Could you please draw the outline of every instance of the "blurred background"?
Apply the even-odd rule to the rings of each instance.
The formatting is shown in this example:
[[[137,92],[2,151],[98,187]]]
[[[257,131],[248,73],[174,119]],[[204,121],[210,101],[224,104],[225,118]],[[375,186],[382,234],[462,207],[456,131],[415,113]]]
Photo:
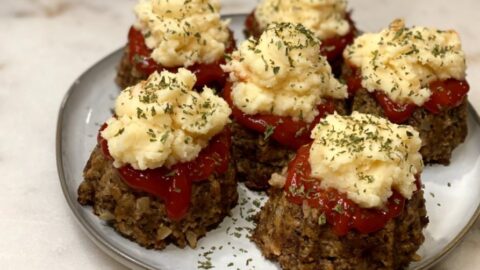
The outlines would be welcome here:
[[[70,86],[81,73],[105,56],[125,44],[128,29],[134,20],[133,9],[136,0],[0,0],[0,169],[1,177],[0,206],[0,269],[125,269],[94,245],[83,232],[68,208],[59,185],[55,160],[55,131],[57,115],[62,98]],[[469,99],[478,112],[480,108],[480,22],[479,17],[480,1],[474,0],[350,0],[349,5],[358,28],[367,31],[376,31],[388,25],[395,18],[404,17],[408,25],[423,25],[446,29],[453,28],[460,33],[467,56],[468,78],[471,88]],[[480,225],[478,222],[459,247],[445,260],[434,269],[477,269],[480,264]],[[223,0],[223,14],[251,12],[257,0]]]

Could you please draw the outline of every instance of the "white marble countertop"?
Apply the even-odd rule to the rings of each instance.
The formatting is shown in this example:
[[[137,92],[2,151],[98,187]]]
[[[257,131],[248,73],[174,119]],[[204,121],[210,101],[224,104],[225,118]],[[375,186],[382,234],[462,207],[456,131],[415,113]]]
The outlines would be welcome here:
[[[0,5],[0,125],[0,167],[2,187],[0,193],[0,260],[2,269],[125,269],[97,248],[83,232],[67,205],[60,187],[56,169],[55,154],[55,130],[58,111],[62,98],[74,80],[85,70],[107,54],[124,45],[128,28],[134,19],[131,9],[135,0],[1,0]],[[479,112],[480,110],[480,22],[478,13],[480,1],[472,0],[458,0],[453,2],[448,0],[350,0],[350,5],[354,11],[353,18],[361,29],[373,31],[385,26],[395,17],[405,17],[408,24],[427,25],[443,28],[454,28],[460,32],[468,61],[468,79],[471,85],[470,101]],[[478,221],[461,244],[443,261],[434,269],[477,269],[480,264],[480,224]],[[248,12],[254,5],[256,0],[225,0],[224,13]]]

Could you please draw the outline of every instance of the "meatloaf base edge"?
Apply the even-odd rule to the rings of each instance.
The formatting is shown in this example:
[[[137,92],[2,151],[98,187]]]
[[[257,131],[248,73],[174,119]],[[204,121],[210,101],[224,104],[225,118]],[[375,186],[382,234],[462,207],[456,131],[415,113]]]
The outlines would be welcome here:
[[[113,166],[112,161],[105,158],[100,148],[97,146],[92,153],[84,170],[84,180],[78,188],[78,202],[83,205],[89,205],[93,207],[94,214],[104,220],[123,236],[147,248],[162,249],[171,243],[183,248],[188,245],[194,249],[198,239],[204,236],[206,232],[214,228],[230,213],[230,209],[236,205],[238,197],[234,167],[231,163],[226,173],[213,175],[206,181],[192,183],[191,205],[185,217],[179,221],[173,221],[168,218],[165,206],[160,199],[146,193],[134,190],[124,183],[117,170]]]
[[[320,214],[317,209],[290,203],[282,190],[276,189],[271,192],[269,199],[257,216],[257,226],[253,232],[251,239],[256,243],[265,257],[278,262],[284,270],[316,270],[320,269],[331,270],[342,270],[353,269],[360,270],[383,269],[405,269],[411,261],[418,259],[417,250],[424,240],[422,231],[428,222],[424,200],[422,191],[416,192],[406,204],[405,209],[400,216],[389,221],[382,230],[369,234],[362,234],[352,230],[346,236],[338,236],[334,234],[329,224],[319,223]]]
[[[281,171],[287,164],[295,154],[295,151],[281,145],[272,139],[265,139],[263,134],[246,128],[235,122],[231,124],[232,130],[232,151],[233,157],[236,161],[236,168],[237,178],[239,182],[244,182],[247,187],[252,190],[263,191],[269,188],[268,181],[273,173]]]
[[[267,190],[270,186],[268,181],[273,173],[280,173],[282,170],[295,155],[296,151],[280,144],[271,138],[265,139],[265,134],[248,129],[233,121],[232,128],[232,153],[236,163],[237,181],[244,182],[247,187],[252,190],[263,191]],[[339,114],[344,115],[347,113],[345,100],[334,100],[335,109]]]
[[[463,143],[468,133],[467,120],[467,114],[468,102],[466,97],[463,102],[457,107],[447,109],[438,114],[433,114],[423,108],[417,108],[412,115],[404,124],[412,126],[419,132],[422,143],[421,153],[425,163],[437,163],[445,165],[449,165],[452,152],[459,144]],[[356,111],[375,115],[385,117],[383,108],[379,105],[374,97],[365,89],[361,89],[354,94],[352,105],[352,111]]]
[[[136,69],[135,66],[130,63],[130,52],[128,44],[124,47],[124,52],[120,62],[117,68],[117,74],[115,80],[118,86],[119,85],[122,90],[128,87],[136,84],[139,82],[148,78],[148,75]]]

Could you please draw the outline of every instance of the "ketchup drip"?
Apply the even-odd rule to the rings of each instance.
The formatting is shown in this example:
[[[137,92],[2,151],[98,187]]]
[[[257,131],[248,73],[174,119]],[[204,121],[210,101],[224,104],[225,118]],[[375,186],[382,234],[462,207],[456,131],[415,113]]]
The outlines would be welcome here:
[[[346,75],[346,79],[345,79],[347,86],[349,97],[353,97],[357,91],[361,89],[362,87],[362,78],[360,69],[358,69],[350,65],[348,65],[348,69],[347,69],[350,73]]]
[[[319,113],[311,123],[309,123],[302,121],[296,121],[289,117],[270,115],[262,115],[258,114],[254,115],[250,115],[246,114],[236,107],[233,103],[231,95],[232,89],[232,83],[227,81],[223,93],[223,97],[232,109],[232,116],[237,122],[248,128],[256,131],[260,133],[264,133],[270,128],[272,131],[271,137],[281,144],[291,148],[296,149],[305,144],[311,142],[310,135],[311,131],[320,120],[328,114],[334,113],[335,109],[334,103],[330,100],[328,100],[317,107]]]
[[[150,57],[152,50],[147,47],[145,43],[145,39],[141,32],[137,30],[132,26],[129,31],[128,35],[129,47],[129,60],[131,64],[135,66],[136,69],[145,74],[149,75],[155,71],[161,72],[161,71],[166,70],[171,72],[175,72],[181,67],[174,67],[172,68],[164,67],[158,64]],[[226,79],[226,75],[221,68],[220,65],[225,64],[225,59],[221,59],[217,61],[209,64],[195,64],[186,68],[196,75],[197,79],[195,86],[197,88],[205,85],[218,84],[223,85]],[[232,32],[230,32],[230,38],[227,43],[225,53],[231,53],[235,48],[235,43]]]
[[[384,209],[372,209],[362,208],[349,199],[345,194],[341,193],[334,189],[321,189],[319,181],[311,180],[311,168],[308,160],[311,144],[301,146],[297,152],[296,157],[288,164],[287,179],[284,188],[288,200],[292,203],[301,205],[305,202],[311,207],[319,209],[323,214],[327,223],[331,225],[334,233],[339,236],[346,235],[350,230],[354,229],[359,232],[366,234],[375,232],[384,228],[388,221],[400,215],[404,209],[406,200],[398,192],[394,191],[392,196],[388,200]],[[419,180],[417,176],[417,188],[419,185]]]
[[[127,185],[133,189],[151,194],[161,199],[165,204],[168,217],[172,220],[176,221],[182,219],[188,211],[191,199],[192,183],[204,181],[208,180],[208,177],[215,173],[222,174],[226,172],[229,165],[231,137],[230,130],[226,128],[222,132],[210,140],[209,145],[201,151],[195,160],[188,162],[175,164],[170,168],[162,167],[154,169],[136,170],[128,164],[118,169],[119,174]],[[98,133],[97,139],[103,153],[107,158],[112,159],[108,149],[107,141]],[[101,131],[107,127],[105,123],[100,130]]]
[[[408,119],[413,113],[417,107],[416,105],[412,104],[400,104],[396,103],[386,96],[383,92],[379,91],[375,91],[373,94],[377,101],[383,109],[386,115],[391,122],[400,124],[408,120]]]
[[[448,79],[441,81],[434,81],[429,84],[429,88],[432,93],[428,101],[421,106],[433,114],[438,114],[447,109],[459,106],[463,101],[469,90],[469,84],[464,80]],[[384,111],[387,118],[394,123],[405,123],[417,108],[415,104],[397,104],[381,91],[377,90],[372,93],[372,94]],[[362,88],[361,84],[362,80],[360,70],[350,65],[351,73],[347,76],[346,80],[349,92],[349,96],[353,96],[356,92]]]
[[[347,45],[351,44],[353,41],[357,31],[349,13],[346,15],[346,19],[349,23],[350,27],[350,31],[346,34],[342,36],[335,36],[321,41],[320,53],[327,58],[328,61],[331,62],[341,57],[342,54]],[[248,31],[253,37],[258,38],[262,35],[262,31],[255,17],[255,9],[246,17],[245,26]]]

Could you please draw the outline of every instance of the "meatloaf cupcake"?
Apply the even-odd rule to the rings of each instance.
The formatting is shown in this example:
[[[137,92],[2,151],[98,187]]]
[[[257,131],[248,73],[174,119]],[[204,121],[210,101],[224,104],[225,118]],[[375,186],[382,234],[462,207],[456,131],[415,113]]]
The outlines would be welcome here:
[[[325,1],[295,0],[286,1],[278,0],[262,0],[251,14],[247,18],[245,24],[247,33],[258,38],[271,22],[287,22],[303,24],[306,28],[312,31],[316,37],[320,39],[322,43],[320,48],[322,55],[326,56],[328,60],[333,67],[340,66],[342,61],[342,52],[348,44],[351,44],[356,34],[356,30],[353,22],[347,10],[347,4],[345,0],[329,0]]]
[[[350,94],[353,98],[353,110],[385,117],[396,123],[409,124],[419,131],[422,142],[422,147],[420,151],[426,163],[434,163],[449,164],[452,151],[457,146],[464,141],[467,133],[467,94],[469,86],[465,79],[466,75],[465,57],[458,34],[453,30],[445,31],[423,27],[406,28],[402,20],[396,20],[386,29],[378,33],[368,33],[357,38],[354,43],[345,50],[344,55],[346,62],[343,74],[348,84]]]
[[[123,57],[119,66],[116,81],[123,88],[133,85],[146,78],[155,71],[167,70],[174,72],[181,67],[185,67],[194,73],[197,78],[196,88],[200,89],[205,85],[216,88],[222,89],[226,78],[220,66],[225,60],[224,54],[232,51],[236,47],[232,32],[228,28],[229,22],[221,20],[219,12],[220,6],[220,0],[140,0],[135,9],[137,20],[128,33],[128,42]]]
[[[201,94],[192,90],[196,80],[194,74],[185,69],[179,69],[176,74],[165,71],[159,74],[155,72],[146,80],[122,91],[116,102],[114,117],[108,120],[99,133],[97,146],[94,150],[84,170],[84,179],[78,190],[78,201],[83,205],[91,205],[95,214],[110,224],[122,235],[148,248],[163,249],[167,244],[172,243],[180,247],[190,246],[195,247],[198,238],[204,236],[207,231],[223,220],[237,201],[235,173],[230,154],[230,143],[231,137],[228,125],[231,110],[223,99],[215,95],[211,89],[205,87]]]
[[[421,142],[418,132],[409,126],[392,124],[385,119],[370,115],[354,112],[351,116],[329,115],[316,126],[312,133],[313,143],[301,147],[283,174],[273,174],[271,181],[273,186],[269,199],[258,215],[257,225],[251,238],[258,246],[265,257],[279,262],[283,269],[289,270],[322,269],[405,269],[410,262],[419,258],[415,253],[424,240],[422,231],[428,222],[423,194],[420,188],[420,174],[423,168],[422,158],[419,152]]]
[[[344,100],[347,96],[347,88],[333,77],[330,67],[324,57],[318,54],[320,43],[313,33],[299,24],[281,23],[272,23],[258,39],[251,38],[241,44],[240,49],[232,53],[232,60],[223,68],[231,74],[223,93],[224,97],[231,107],[234,121],[233,128],[233,154],[237,165],[238,179],[246,181],[246,185],[252,189],[263,190],[268,188],[268,180],[273,172],[280,171],[286,164],[297,148],[310,141],[310,131],[322,117],[337,110],[341,112],[345,111]]]

